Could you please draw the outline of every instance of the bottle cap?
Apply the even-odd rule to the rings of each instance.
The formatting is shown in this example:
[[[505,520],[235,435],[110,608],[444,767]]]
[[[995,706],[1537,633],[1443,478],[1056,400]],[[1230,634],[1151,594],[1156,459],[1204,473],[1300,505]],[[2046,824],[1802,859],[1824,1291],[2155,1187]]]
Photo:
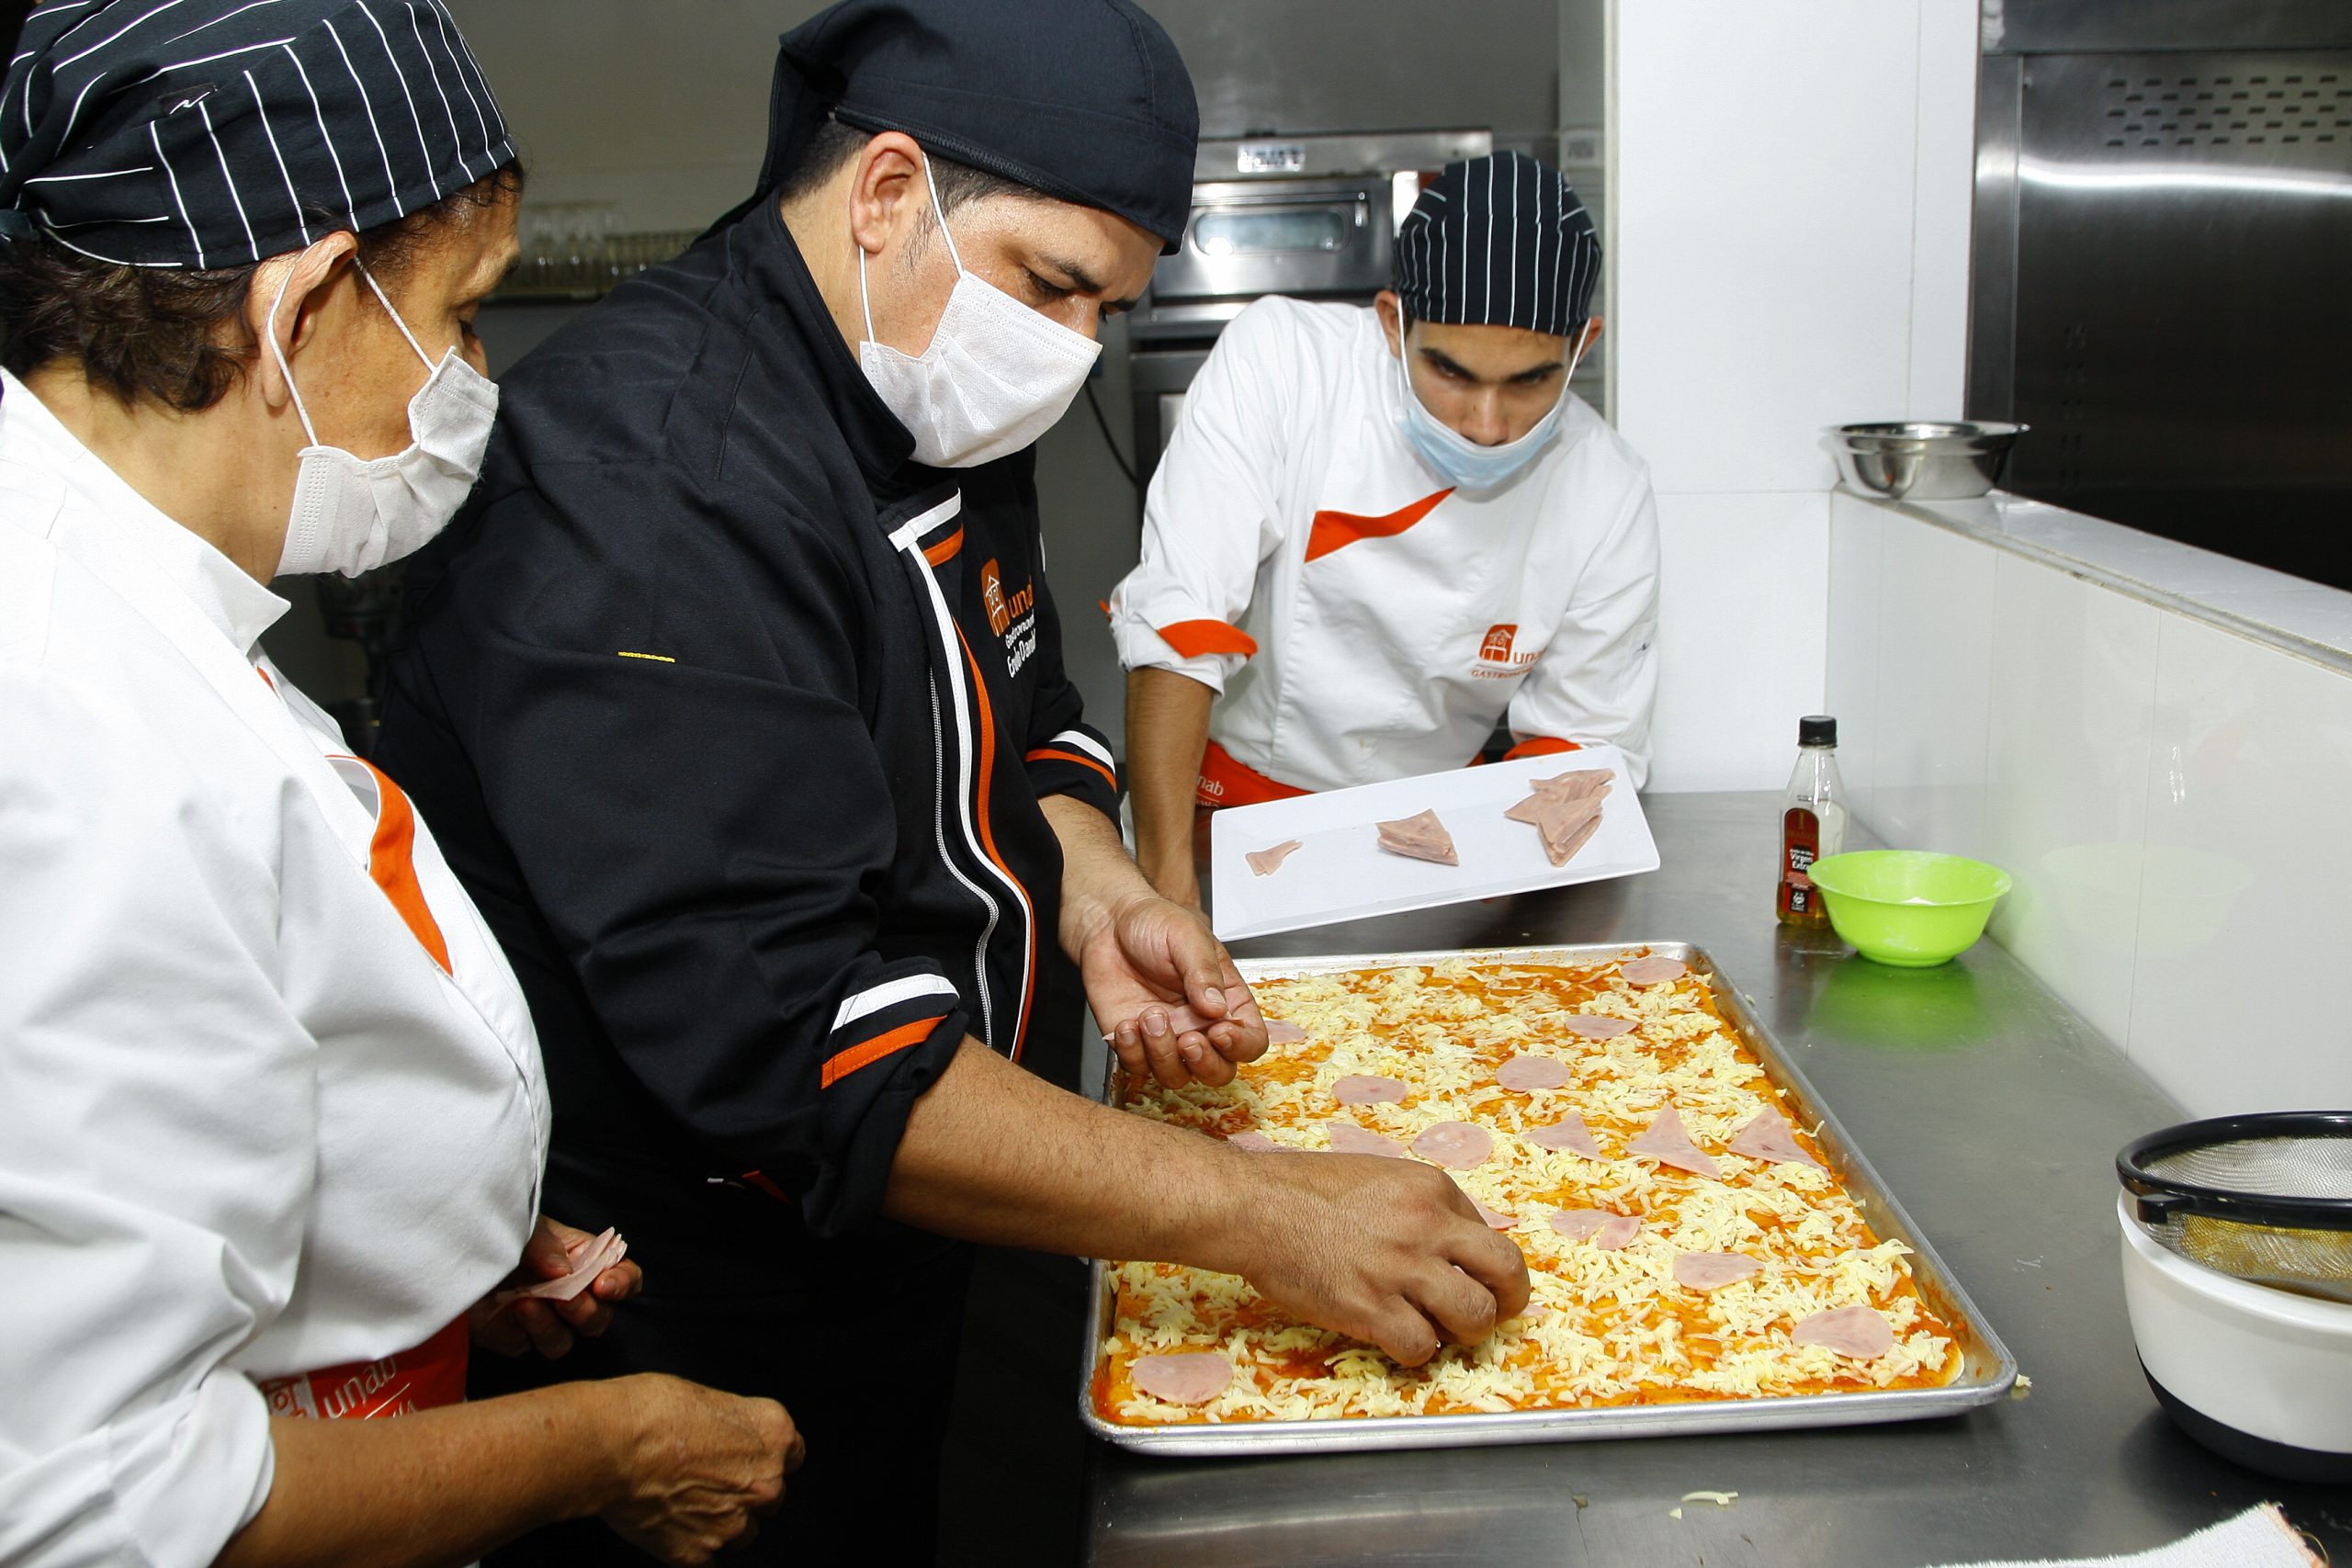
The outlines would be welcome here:
[[[1835,747],[1838,742],[1837,719],[1828,716],[1807,716],[1800,720],[1799,742],[1802,747]]]

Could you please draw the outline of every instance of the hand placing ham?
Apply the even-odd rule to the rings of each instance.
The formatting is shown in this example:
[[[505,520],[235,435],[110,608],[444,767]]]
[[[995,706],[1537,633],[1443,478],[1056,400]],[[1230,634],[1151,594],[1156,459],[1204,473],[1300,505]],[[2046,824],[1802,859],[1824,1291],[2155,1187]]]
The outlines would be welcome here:
[[[473,1344],[502,1355],[517,1356],[533,1349],[549,1359],[568,1353],[576,1336],[599,1337],[610,1323],[611,1305],[636,1293],[643,1282],[639,1266],[622,1260],[627,1246],[613,1230],[594,1235],[540,1215],[519,1266],[497,1290],[469,1311],[469,1332]]]
[[[1446,1342],[1474,1345],[1526,1306],[1530,1287],[1524,1257],[1444,1172],[1418,1161],[1339,1153],[1283,1152],[1249,1154],[1249,1219],[1240,1228],[1238,1270],[1261,1294],[1287,1314],[1374,1344],[1403,1366],[1421,1366]]]

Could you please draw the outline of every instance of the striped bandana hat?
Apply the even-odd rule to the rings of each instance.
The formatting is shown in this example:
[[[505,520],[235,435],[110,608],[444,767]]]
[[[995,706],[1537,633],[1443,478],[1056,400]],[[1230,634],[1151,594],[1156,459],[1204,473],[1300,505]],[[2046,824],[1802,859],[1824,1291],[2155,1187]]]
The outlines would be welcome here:
[[[1565,337],[1574,333],[1588,319],[1602,257],[1590,216],[1560,174],[1514,151],[1451,164],[1420,193],[1396,242],[1394,285],[1410,319],[1445,324],[1507,325]]]
[[[335,230],[368,231],[471,186],[515,156],[492,91],[442,0],[50,0],[28,16],[0,93],[0,239],[39,231],[103,262],[172,268],[230,268],[303,247]]]

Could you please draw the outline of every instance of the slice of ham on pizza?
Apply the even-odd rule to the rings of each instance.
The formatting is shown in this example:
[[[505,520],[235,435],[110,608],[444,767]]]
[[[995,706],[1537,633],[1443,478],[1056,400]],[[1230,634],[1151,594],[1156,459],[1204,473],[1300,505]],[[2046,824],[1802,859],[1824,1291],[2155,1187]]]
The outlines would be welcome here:
[[[1379,848],[1386,852],[1453,866],[1460,864],[1453,838],[1433,810],[1425,810],[1410,818],[1376,823]]]
[[[1732,1153],[1765,1162],[1807,1165],[1819,1168],[1819,1163],[1798,1143],[1790,1123],[1779,1110],[1768,1108],[1741,1126],[1724,1146]]]
[[[1673,1272],[1678,1282],[1689,1288],[1708,1292],[1746,1280],[1761,1271],[1762,1264],[1754,1258],[1734,1252],[1686,1253],[1679,1254],[1673,1264]]]
[[[1134,1386],[1142,1393],[1169,1404],[1193,1405],[1206,1404],[1224,1392],[1233,1379],[1231,1359],[1219,1351],[1186,1351],[1141,1357],[1133,1363],[1130,1375]]]
[[[1853,1304],[1814,1314],[1794,1324],[1792,1338],[1796,1345],[1823,1347],[1836,1354],[1864,1360],[1876,1359],[1894,1348],[1895,1337],[1884,1315],[1868,1305]]]
[[[1628,1156],[1655,1158],[1663,1164],[1718,1180],[1722,1179],[1722,1169],[1715,1160],[1694,1145],[1678,1110],[1669,1105],[1659,1112],[1645,1130],[1627,1144]]]

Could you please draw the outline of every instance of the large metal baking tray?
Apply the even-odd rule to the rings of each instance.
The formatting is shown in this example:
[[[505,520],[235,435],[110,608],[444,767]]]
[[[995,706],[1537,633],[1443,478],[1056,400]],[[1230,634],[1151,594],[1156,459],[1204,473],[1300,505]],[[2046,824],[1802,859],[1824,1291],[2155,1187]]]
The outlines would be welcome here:
[[[1949,1416],[2003,1399],[2015,1384],[2018,1365],[1977,1308],[1813,1088],[1704,950],[1691,943],[1659,942],[1427,952],[1241,961],[1237,966],[1250,981],[1462,960],[1474,964],[1581,965],[1603,963],[1645,952],[1676,957],[1708,977],[1719,1010],[1792,1103],[1792,1117],[1811,1127],[1876,1235],[1909,1245],[1913,1275],[1930,1308],[1952,1325],[1962,1348],[1962,1369],[1954,1382],[1937,1387],[1611,1407],[1418,1416],[1135,1427],[1106,1421],[1094,1410],[1091,1389],[1112,1303],[1112,1270],[1102,1260],[1093,1261],[1079,1390],[1080,1417],[1092,1434],[1120,1447],[1159,1455],[1199,1457],[1474,1446],[1860,1425]],[[1125,1087],[1114,1056],[1100,1094],[1105,1104],[1123,1104]]]

